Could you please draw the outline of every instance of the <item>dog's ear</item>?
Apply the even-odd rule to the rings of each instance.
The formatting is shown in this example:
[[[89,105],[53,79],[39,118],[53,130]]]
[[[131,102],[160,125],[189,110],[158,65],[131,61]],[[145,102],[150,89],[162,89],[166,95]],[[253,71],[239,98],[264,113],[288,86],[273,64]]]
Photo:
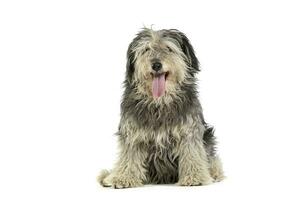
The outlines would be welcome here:
[[[183,52],[186,56],[187,58],[187,62],[192,69],[193,70],[193,74],[199,71],[200,71],[199,64],[199,62],[196,56],[193,48],[189,40],[186,36],[186,35],[180,32],[179,33],[180,35],[182,40],[181,43],[181,47]]]
[[[128,83],[132,83],[132,81],[135,69],[135,65],[136,53],[134,49],[139,45],[139,41],[143,40],[143,38],[147,38],[151,37],[150,29],[143,28],[142,31],[140,31],[129,45],[127,52],[127,58],[126,75],[126,80]]]
[[[127,56],[126,73],[126,82],[127,80],[130,84],[132,82],[132,78],[134,73],[134,58],[135,54],[132,50],[133,44],[135,41],[133,41],[129,46],[127,52]]]
[[[176,29],[169,29],[171,30],[167,30],[168,34],[169,35],[177,41],[180,46],[183,53],[185,54],[186,58],[186,62],[189,67],[190,65],[191,70],[190,71],[191,73],[189,74],[193,75],[197,72],[200,71],[199,64],[199,62],[196,56],[193,48],[189,40],[184,33],[183,33]]]

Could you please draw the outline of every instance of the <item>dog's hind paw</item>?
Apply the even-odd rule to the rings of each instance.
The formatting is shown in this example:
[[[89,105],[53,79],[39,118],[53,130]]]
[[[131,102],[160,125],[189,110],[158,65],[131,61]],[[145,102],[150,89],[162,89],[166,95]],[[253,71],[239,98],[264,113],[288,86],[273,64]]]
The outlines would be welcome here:
[[[102,186],[106,187],[110,187],[112,186],[111,173],[107,170],[102,170],[97,178],[97,180]]]

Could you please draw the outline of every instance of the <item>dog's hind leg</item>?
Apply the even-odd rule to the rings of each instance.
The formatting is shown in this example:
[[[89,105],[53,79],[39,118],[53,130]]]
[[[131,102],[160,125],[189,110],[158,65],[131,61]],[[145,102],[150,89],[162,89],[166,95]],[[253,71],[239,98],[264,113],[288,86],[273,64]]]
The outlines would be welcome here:
[[[219,157],[217,156],[213,157],[211,157],[209,158],[210,168],[210,174],[211,176],[214,180],[216,182],[222,181],[225,177],[223,171],[222,164]]]
[[[107,170],[102,170],[97,178],[97,180],[101,185],[105,187],[109,187],[112,186],[112,182],[111,178],[112,180],[111,173]]]
[[[214,135],[214,129],[213,127],[208,125],[209,124],[205,124],[205,130],[203,138],[205,147],[207,154],[210,168],[210,174],[212,178],[213,178],[215,182],[218,182],[224,179],[222,164],[220,159],[216,153],[216,139]]]

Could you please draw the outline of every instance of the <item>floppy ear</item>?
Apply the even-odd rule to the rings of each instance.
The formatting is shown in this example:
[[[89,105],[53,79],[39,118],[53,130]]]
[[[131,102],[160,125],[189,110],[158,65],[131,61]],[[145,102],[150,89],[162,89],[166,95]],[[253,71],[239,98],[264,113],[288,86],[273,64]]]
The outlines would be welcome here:
[[[183,53],[186,55],[187,59],[187,63],[193,70],[193,74],[199,71],[200,71],[199,66],[199,62],[196,56],[193,48],[189,40],[186,36],[186,35],[180,32],[181,40],[182,38],[181,46]]]
[[[129,45],[127,52],[127,56],[126,73],[126,82],[127,80],[130,84],[131,83],[135,68],[134,70],[134,52],[132,50],[133,43],[134,41]]]
[[[135,69],[135,53],[136,53],[133,49],[138,45],[140,40],[147,37],[151,37],[149,29],[142,29],[142,31],[140,31],[129,45],[127,52],[127,58],[126,75],[126,80],[128,83],[132,83],[132,80]]]

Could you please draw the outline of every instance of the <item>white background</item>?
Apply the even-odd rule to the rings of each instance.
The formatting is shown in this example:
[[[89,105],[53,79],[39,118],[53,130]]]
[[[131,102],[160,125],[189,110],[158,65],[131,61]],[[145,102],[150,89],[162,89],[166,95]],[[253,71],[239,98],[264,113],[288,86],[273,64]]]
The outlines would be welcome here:
[[[301,97],[300,93],[301,43],[301,7],[298,1],[233,1],[175,1],[152,0],[146,1],[74,1],[59,0],[45,1],[4,1],[0,1],[0,199],[112,199],[117,198],[130,199],[256,199],[300,199],[301,164],[300,159],[300,129]],[[202,67],[202,72],[198,75],[200,96],[206,120],[215,126],[219,144],[219,150],[227,177],[223,182],[203,187],[150,186],[124,190],[115,190],[100,187],[96,182],[96,177],[101,169],[111,168],[115,160],[117,151],[115,133],[118,127],[121,95],[126,61],[125,57],[127,46],[136,33],[144,26],[150,27],[154,23],[153,29],[176,28],[186,33],[194,46]]]

